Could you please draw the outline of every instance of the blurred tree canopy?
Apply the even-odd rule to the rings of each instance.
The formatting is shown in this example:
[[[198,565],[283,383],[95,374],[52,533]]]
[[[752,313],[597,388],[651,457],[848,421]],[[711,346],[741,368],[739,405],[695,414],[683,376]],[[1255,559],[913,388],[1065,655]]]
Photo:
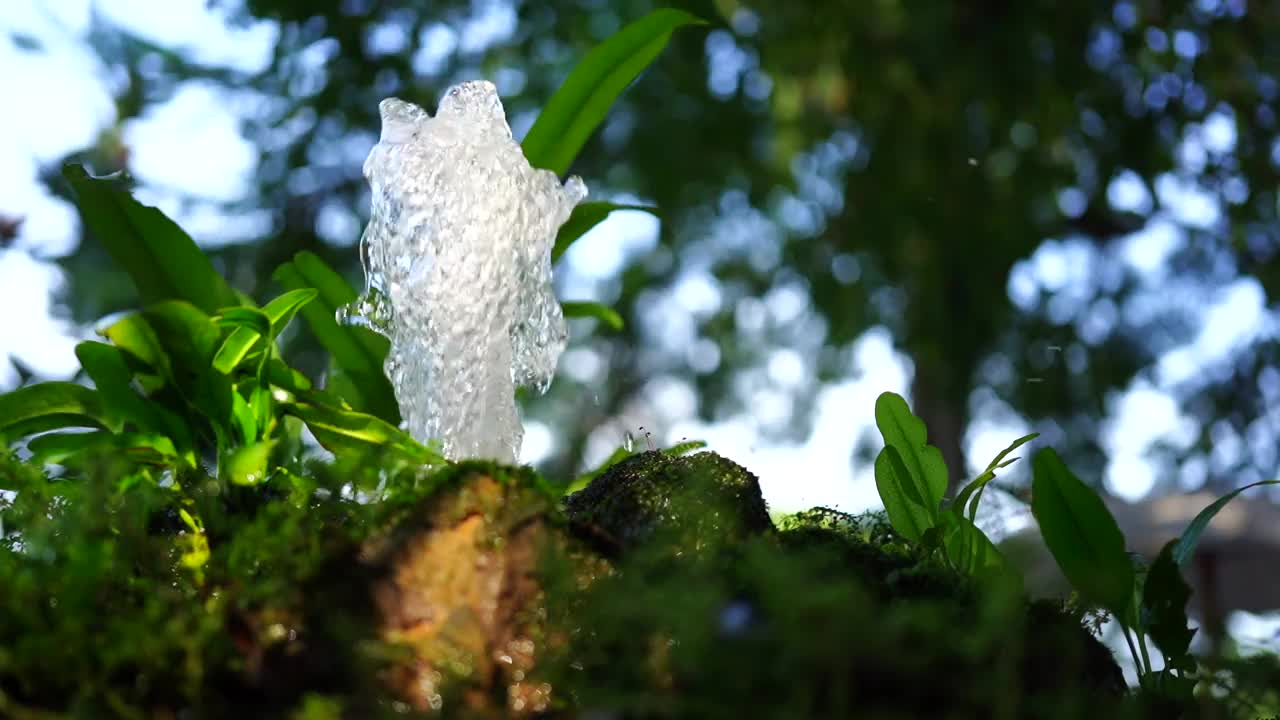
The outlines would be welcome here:
[[[563,433],[549,471],[569,472],[584,462],[590,432],[653,389],[656,377],[696,389],[697,412],[708,419],[751,410],[763,393],[786,398],[787,413],[771,413],[761,429],[778,436],[803,436],[818,386],[850,375],[849,347],[866,329],[883,324],[913,364],[912,401],[955,473],[964,466],[965,427],[978,415],[1022,415],[1087,473],[1104,465],[1099,433],[1110,395],[1138,380],[1169,390],[1199,423],[1199,438],[1160,455],[1161,468],[1197,457],[1211,485],[1227,486],[1275,467],[1273,418],[1280,377],[1268,329],[1221,362],[1168,381],[1159,361],[1200,333],[1198,314],[1225,285],[1252,277],[1271,305],[1278,283],[1280,144],[1280,4],[1237,0],[1122,0],[1114,2],[863,0],[709,1],[680,4],[713,22],[710,28],[677,33],[668,51],[630,90],[575,166],[598,199],[622,193],[661,207],[659,244],[593,287],[629,320],[624,333],[574,331],[574,347],[594,353],[596,371],[562,379],[530,408]],[[646,0],[445,1],[375,0],[213,0],[235,23],[266,19],[279,24],[272,62],[258,73],[205,67],[112,27],[100,26],[89,38],[117,81],[118,122],[123,125],[195,78],[252,102],[243,132],[261,151],[254,194],[226,208],[231,213],[267,210],[270,228],[214,252],[237,288],[265,297],[276,265],[307,249],[359,276],[354,244],[369,209],[361,162],[378,134],[378,100],[393,94],[431,108],[448,84],[480,75],[496,81],[518,136],[585,50],[654,6]],[[84,241],[64,262],[71,279],[68,297],[77,318],[86,321],[131,304],[124,282],[103,275],[104,255]],[[1158,225],[1177,239],[1158,273],[1139,273],[1123,255],[1136,236]],[[128,150],[108,128],[98,146],[79,154],[101,172],[128,166]],[[1070,282],[1038,282],[1030,268],[1046,251],[1063,260]],[[1184,217],[1175,206],[1179,188],[1211,201],[1208,221]],[[1210,450],[1232,436],[1248,450],[1232,455]],[[320,357],[302,334],[293,339],[295,355]],[[701,299],[692,309],[674,299],[691,287]],[[769,371],[782,357],[802,371]]]

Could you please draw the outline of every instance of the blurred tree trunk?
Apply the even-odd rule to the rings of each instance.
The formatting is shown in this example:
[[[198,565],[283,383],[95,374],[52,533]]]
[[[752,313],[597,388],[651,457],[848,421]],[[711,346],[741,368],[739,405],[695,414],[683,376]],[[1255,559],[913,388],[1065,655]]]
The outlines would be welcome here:
[[[928,434],[928,442],[940,449],[949,471],[946,497],[952,497],[967,475],[967,462],[963,446],[966,419],[964,403],[955,399],[954,394],[942,391],[942,385],[935,380],[928,368],[918,363],[911,390],[913,403],[913,412],[924,421]]]

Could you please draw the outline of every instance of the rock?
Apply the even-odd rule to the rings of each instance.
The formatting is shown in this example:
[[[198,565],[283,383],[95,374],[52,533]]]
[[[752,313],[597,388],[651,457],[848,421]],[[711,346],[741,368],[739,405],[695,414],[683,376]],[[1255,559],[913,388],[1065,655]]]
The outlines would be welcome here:
[[[538,677],[538,659],[547,642],[538,565],[551,544],[564,544],[558,530],[550,523],[555,500],[518,475],[477,471],[463,473],[454,487],[438,491],[410,522],[402,523],[392,534],[365,546],[364,561],[383,570],[372,591],[383,640],[408,646],[412,657],[388,672],[390,686],[417,711],[442,710],[452,717],[462,708],[469,713],[493,713],[495,717],[545,711],[551,702],[553,687]]]
[[[774,529],[756,476],[732,461],[708,451],[678,458],[658,451],[636,454],[618,463],[565,501],[565,511],[577,533],[609,554],[624,553],[641,545],[657,544],[691,552],[703,552]]]

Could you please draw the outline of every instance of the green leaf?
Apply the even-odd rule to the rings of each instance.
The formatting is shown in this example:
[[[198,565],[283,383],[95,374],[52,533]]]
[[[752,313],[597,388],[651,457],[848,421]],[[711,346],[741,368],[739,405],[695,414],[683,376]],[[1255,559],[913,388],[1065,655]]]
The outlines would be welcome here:
[[[126,422],[131,422],[143,431],[162,431],[162,425],[153,405],[137,394],[132,387],[132,374],[122,350],[107,344],[93,341],[77,343],[75,352],[85,371],[94,382],[106,410],[121,427]]]
[[[257,440],[259,431],[257,415],[253,409],[240,393],[233,391],[231,393],[231,417],[233,421],[233,426],[243,444],[251,444]]]
[[[707,442],[699,440],[681,442],[661,451],[669,456],[681,456],[707,447]]]
[[[106,452],[125,455],[131,462],[165,466],[172,465],[178,458],[177,450],[171,440],[163,435],[152,433],[126,433],[114,434],[103,430],[81,433],[53,433],[34,438],[27,445],[32,454],[32,462],[36,464],[54,463],[65,464],[82,458],[87,455]]]
[[[1165,545],[1148,571],[1143,588],[1141,618],[1142,627],[1155,641],[1164,656],[1168,667],[1188,671],[1194,670],[1195,663],[1190,654],[1189,650],[1194,631],[1189,628],[1185,607],[1192,594],[1172,554],[1178,540],[1174,539]]]
[[[948,557],[954,564],[965,572],[978,576],[1008,572],[1009,568],[1003,556],[985,533],[972,522],[954,509],[950,509],[940,515],[940,525],[943,529],[944,537],[943,543]]]
[[[235,450],[228,457],[223,465],[223,473],[226,479],[237,485],[251,486],[261,483],[267,476],[270,456],[275,443],[271,441],[261,441]]]
[[[902,536],[914,542],[920,542],[925,532],[935,525],[936,514],[931,514],[924,504],[925,500],[897,448],[892,445],[886,445],[877,456],[874,467],[876,485],[892,526]]]
[[[365,328],[339,325],[336,319],[337,309],[356,300],[356,293],[346,281],[315,255],[304,252],[296,255],[293,261],[279,266],[274,275],[276,280],[291,290],[314,289],[318,291],[316,298],[301,309],[301,313],[317,339],[330,353],[336,366],[359,382],[354,386],[359,395],[342,395],[352,406],[397,425],[400,420],[399,409],[392,389],[382,369],[389,347],[387,339]]]
[[[295,394],[312,389],[312,384],[306,376],[277,358],[268,359],[266,367],[266,378],[269,384]]]
[[[956,497],[951,506],[966,515],[971,521],[975,519],[982,491],[988,483],[996,477],[995,471],[1015,462],[1018,458],[1004,459],[1011,453],[1023,445],[1039,436],[1039,433],[1031,433],[1017,439],[995,457],[981,474],[967,485]]]
[[[616,311],[602,304],[594,302],[586,302],[566,301],[561,303],[563,313],[566,318],[594,318],[604,323],[616,331],[623,329],[624,325],[623,319]]]
[[[602,121],[617,98],[665,47],[673,31],[683,26],[707,24],[702,20],[682,10],[659,9],[628,25],[589,52],[548,102],[522,143],[525,155],[534,167],[550,170],[559,176],[565,174],[587,140]]]
[[[270,333],[272,337],[278,336],[302,308],[318,297],[319,291],[313,288],[289,290],[271,300],[263,309],[270,321]]]
[[[1189,524],[1176,545],[1172,551],[1173,559],[1179,567],[1185,567],[1193,555],[1203,533],[1217,513],[1231,501],[1243,492],[1252,488],[1267,485],[1280,484],[1280,480],[1263,480],[1238,488],[1220,498],[1201,511]]]
[[[1110,611],[1124,623],[1132,603],[1134,584],[1133,566],[1125,550],[1125,540],[1116,522],[1097,493],[1075,477],[1051,448],[1044,448],[1034,456],[1032,510],[1047,546],[1063,573],[1084,599]]]
[[[220,326],[243,329],[258,335],[269,335],[271,323],[265,312],[256,308],[247,307],[222,308],[213,319]]]
[[[927,432],[924,422],[913,415],[904,399],[895,393],[885,392],[877,398],[875,409],[876,423],[886,444],[896,449],[916,488],[918,489],[931,519],[936,521],[939,506],[945,493],[948,480],[948,470],[940,450],[927,444]]]
[[[363,453],[372,448],[396,451],[417,462],[424,464],[443,464],[446,460],[433,450],[419,443],[400,429],[374,416],[357,412],[343,410],[320,403],[304,402],[291,402],[284,405],[285,411],[303,421],[323,447],[339,456],[349,452]]]
[[[581,237],[605,219],[613,212],[623,210],[645,211],[659,218],[657,208],[650,206],[618,204],[607,202],[584,202],[575,206],[569,219],[560,228],[552,252],[552,262],[556,261]]]
[[[181,228],[157,209],[137,203],[120,178],[93,178],[80,165],[68,164],[63,170],[86,226],[105,247],[117,265],[130,275],[144,304],[175,299],[185,300],[209,314],[222,307],[240,304],[236,295],[214,268],[208,257]]]
[[[34,432],[45,431],[62,427],[78,427],[112,429],[119,429],[119,423],[112,420],[105,408],[100,394],[92,389],[70,382],[46,382],[23,387],[0,395],[0,436],[10,441]],[[62,424],[50,426],[55,421]]]
[[[595,468],[575,478],[564,490],[564,494],[568,495],[581,490],[586,487],[594,480],[615,465],[631,456],[634,452],[621,445],[602,463]]]

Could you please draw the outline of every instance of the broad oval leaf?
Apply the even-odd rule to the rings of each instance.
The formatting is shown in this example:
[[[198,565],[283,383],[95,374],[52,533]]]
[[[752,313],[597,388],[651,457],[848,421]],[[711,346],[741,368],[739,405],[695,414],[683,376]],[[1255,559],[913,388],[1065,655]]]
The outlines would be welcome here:
[[[1228,493],[1206,507],[1191,521],[1171,552],[1173,559],[1179,567],[1184,567],[1191,558],[1204,532],[1218,512],[1235,498],[1245,491],[1260,486],[1280,484],[1280,480],[1263,480],[1246,485]]]
[[[684,11],[665,8],[655,11],[628,25],[589,52],[570,74],[564,83],[548,102],[522,142],[524,152],[531,165],[564,175],[585,143],[607,114],[614,101],[666,46],[672,33],[680,27],[707,24],[702,20]]]
[[[552,252],[552,262],[556,261],[581,237],[616,211],[630,210],[647,212],[659,218],[657,209],[651,206],[616,204],[608,202],[584,202],[575,206],[569,219],[560,228]]]
[[[1125,540],[1116,522],[1098,494],[1072,474],[1052,448],[1044,448],[1033,457],[1032,511],[1047,546],[1063,573],[1084,599],[1110,611],[1123,622],[1127,619],[1134,593],[1134,573],[1132,563],[1125,550]]]
[[[239,299],[222,276],[217,273],[208,257],[180,227],[156,208],[143,205],[133,198],[121,177],[93,178],[81,166],[72,164],[64,167],[63,174],[70,185],[78,208],[88,228],[107,250],[116,264],[126,271],[133,281],[144,304],[176,299],[185,300],[207,313],[214,313],[218,308],[240,304]]]
[[[924,500],[915,481],[896,447],[892,445],[886,445],[875,459],[874,470],[876,485],[892,526],[902,536],[914,542],[921,542],[925,532],[935,525],[934,517],[924,505]]]
[[[566,301],[561,303],[563,313],[566,318],[593,318],[602,322],[615,331],[623,329],[624,325],[623,319],[617,312],[605,305],[594,302],[586,302]]]
[[[100,395],[97,391],[74,383],[55,381],[26,386],[0,395],[0,436],[9,441],[19,438],[19,429],[29,435],[33,426],[48,430],[58,427],[78,427],[112,429],[119,429],[119,424],[111,419],[105,408]],[[46,419],[56,419],[64,423],[53,427],[39,421]]]
[[[886,445],[896,449],[919,491],[931,518],[936,519],[939,507],[948,483],[948,471],[940,450],[927,444],[927,432],[924,422],[913,414],[902,397],[892,392],[884,392],[877,398],[875,409],[876,422]]]

